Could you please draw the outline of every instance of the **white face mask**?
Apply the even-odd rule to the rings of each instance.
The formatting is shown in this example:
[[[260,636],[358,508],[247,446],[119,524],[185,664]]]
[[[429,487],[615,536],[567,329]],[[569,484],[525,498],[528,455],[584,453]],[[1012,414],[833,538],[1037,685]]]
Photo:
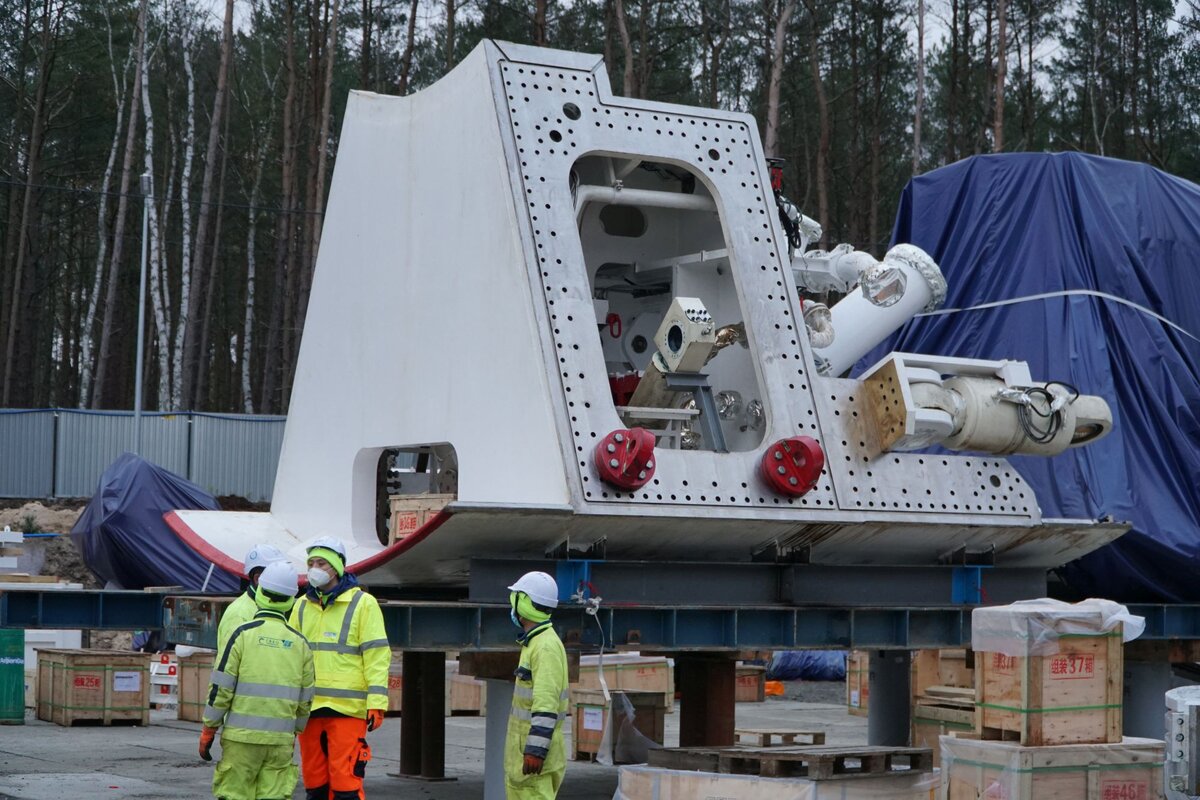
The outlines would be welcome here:
[[[330,573],[318,567],[313,567],[308,570],[307,575],[308,582],[311,587],[319,589],[329,583],[332,578]]]

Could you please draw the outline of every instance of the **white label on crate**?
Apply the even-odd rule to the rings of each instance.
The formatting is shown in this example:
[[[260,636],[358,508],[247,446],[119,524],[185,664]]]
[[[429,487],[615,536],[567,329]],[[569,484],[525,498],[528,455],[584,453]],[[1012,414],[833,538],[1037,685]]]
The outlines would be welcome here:
[[[855,708],[860,707],[860,690],[851,690],[850,695],[850,705]]]
[[[113,673],[113,692],[136,692],[140,691],[141,685],[141,671],[118,671]]]
[[[603,710],[598,708],[583,708],[582,728],[586,730],[599,731],[603,730]]]

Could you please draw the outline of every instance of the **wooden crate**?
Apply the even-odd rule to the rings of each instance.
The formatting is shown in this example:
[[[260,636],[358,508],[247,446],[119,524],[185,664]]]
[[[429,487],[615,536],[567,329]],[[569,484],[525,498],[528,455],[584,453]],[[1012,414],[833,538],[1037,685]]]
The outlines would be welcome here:
[[[389,496],[390,513],[389,544],[393,544],[416,532],[456,497],[452,494],[425,494]]]
[[[931,649],[915,651],[912,656],[911,677],[912,698],[918,698],[930,686],[958,687],[975,689],[974,668],[967,665],[974,662],[967,657],[967,651],[963,649]]]
[[[995,652],[976,653],[977,710],[976,729],[981,739],[1014,740],[1025,746],[1120,742],[1122,737],[1123,673],[1122,632],[1118,630],[1098,635],[1063,635],[1058,639],[1058,653],[1039,656],[1010,656]]]
[[[207,704],[212,669],[216,653],[202,651],[179,658],[178,708],[177,718],[184,721],[201,722],[204,708]]]
[[[735,682],[735,702],[765,702],[765,678],[766,670],[765,666],[738,664],[736,668]]]
[[[475,681],[481,685],[476,697],[467,686],[460,685],[456,695],[455,686],[475,679],[457,674],[458,668],[458,661],[447,661],[445,679],[445,716],[449,717],[457,711],[463,713],[473,713],[471,702],[478,702],[480,710],[476,713],[482,714],[486,699],[482,681]],[[393,649],[388,678],[388,694],[389,704],[384,716],[400,716],[402,712],[403,665],[403,650]],[[458,709],[454,704],[457,698]]]
[[[846,704],[848,713],[858,716],[867,716],[869,696],[869,657],[866,651],[850,651],[847,658],[846,675]]]
[[[449,707],[451,715],[465,715],[486,716],[486,682],[472,677],[455,673],[447,676],[449,696]]]
[[[1119,743],[1065,745],[1044,747],[1025,747],[1015,743],[944,737],[941,742],[943,783],[940,800],[1125,800],[1160,800],[1163,796],[1164,743],[1158,740],[1126,738]]]
[[[116,723],[149,725],[149,674],[150,654],[119,651],[70,649],[43,649],[38,652],[38,718],[68,727],[83,722],[94,722],[109,725]]]
[[[603,663],[605,680],[610,690],[649,692],[663,693],[667,713],[672,713],[675,694],[674,659],[621,654],[612,654],[604,656]],[[598,660],[596,656],[580,656],[578,680],[571,684],[571,691],[600,691]]]
[[[931,686],[926,688],[925,693],[913,700],[911,716],[911,727],[910,744],[915,747],[928,747],[934,752],[934,766],[940,766],[940,735],[975,736],[975,711],[974,690],[957,687]]]
[[[609,711],[601,691],[580,691],[572,693],[572,758],[576,760],[593,758],[599,753],[604,730],[608,726]],[[630,701],[634,709],[634,727],[649,739],[661,745],[665,737],[665,703],[663,695],[657,692],[633,692],[622,692]]]
[[[759,800],[891,800],[935,800],[938,785],[937,776],[931,773],[906,774],[826,780],[767,777],[666,769],[650,766],[634,766],[620,768],[617,796],[623,800]]]

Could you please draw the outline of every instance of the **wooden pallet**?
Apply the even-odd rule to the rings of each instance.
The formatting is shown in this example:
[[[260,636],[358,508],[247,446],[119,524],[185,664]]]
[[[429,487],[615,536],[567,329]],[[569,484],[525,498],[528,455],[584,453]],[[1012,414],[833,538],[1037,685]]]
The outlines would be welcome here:
[[[719,757],[720,772],[734,774],[746,774],[780,778],[797,777],[815,780],[865,776],[881,776],[895,772],[932,770],[932,752],[928,749],[908,748],[822,746],[790,749],[773,748],[767,751],[738,753],[724,752]]]
[[[821,731],[811,731],[788,729],[747,728],[736,728],[735,737],[739,739],[746,738],[752,739],[754,744],[760,747],[785,746],[792,746],[797,744],[818,746],[825,744],[825,733]],[[796,742],[797,737],[805,737],[808,741]],[[775,742],[777,736],[779,741]]]
[[[669,769],[781,778],[805,778],[811,780],[827,780],[860,777],[881,777],[900,773],[932,771],[933,765],[932,750],[924,748],[822,746],[789,747],[674,748],[649,751],[649,765]]]

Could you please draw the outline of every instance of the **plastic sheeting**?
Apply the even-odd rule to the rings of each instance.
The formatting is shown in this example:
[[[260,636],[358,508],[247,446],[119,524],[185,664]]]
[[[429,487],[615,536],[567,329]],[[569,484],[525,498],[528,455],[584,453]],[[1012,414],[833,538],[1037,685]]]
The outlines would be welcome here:
[[[920,245],[938,261],[949,283],[946,310],[1048,295],[994,307],[916,318],[860,362],[858,371],[893,351],[992,359],[1013,358],[1028,361],[1034,378],[1063,380],[1105,398],[1114,412],[1114,431],[1103,440],[1052,458],[1013,457],[1011,463],[1033,487],[1045,517],[1112,518],[1133,523],[1133,530],[1113,543],[1066,566],[1062,574],[1080,594],[1126,601],[1200,601],[1200,491],[1200,343],[1192,336],[1200,336],[1200,187],[1144,165],[1077,154],[1014,154],[972,158],[915,178],[904,191],[892,241]],[[1191,334],[1184,333],[1146,312],[1153,311]]]
[[[220,510],[216,499],[196,485],[130,453],[124,453],[102,473],[97,490],[70,533],[86,564],[99,579],[117,588],[140,589],[150,586],[182,586],[185,590],[199,591],[207,583],[207,591],[232,592],[239,588],[239,577],[231,575],[200,556],[173,533],[162,518],[166,512],[179,509]]]
[[[766,674],[766,680],[842,681],[846,679],[846,651],[836,650],[798,650],[796,651],[776,651],[773,655]]]
[[[934,800],[940,781],[938,773],[896,774],[886,777],[859,777],[821,781],[769,778],[747,775],[719,774],[672,770],[642,766],[627,766],[620,769],[618,786],[613,800],[784,800]]]
[[[1051,599],[1037,599],[1017,602],[1008,605],[977,608],[972,611],[971,646],[977,652],[994,652],[1016,657],[1043,656],[1059,653],[1059,637],[1086,635],[1096,636],[1108,634],[1120,628],[1123,641],[1128,642],[1140,637],[1145,628],[1145,618],[1130,613],[1126,607],[1110,600],[1090,599],[1073,604]]]

